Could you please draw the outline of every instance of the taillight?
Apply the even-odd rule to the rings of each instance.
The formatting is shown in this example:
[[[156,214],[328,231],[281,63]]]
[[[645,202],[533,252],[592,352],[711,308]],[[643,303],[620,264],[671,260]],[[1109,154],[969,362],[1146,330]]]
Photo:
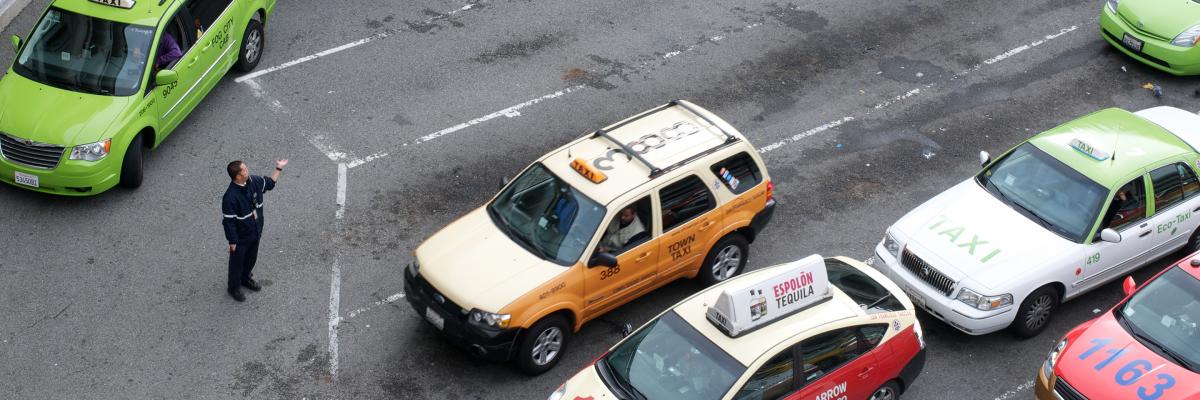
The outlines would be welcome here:
[[[769,202],[773,200],[773,196],[774,186],[772,181],[767,181],[766,190],[766,200]]]

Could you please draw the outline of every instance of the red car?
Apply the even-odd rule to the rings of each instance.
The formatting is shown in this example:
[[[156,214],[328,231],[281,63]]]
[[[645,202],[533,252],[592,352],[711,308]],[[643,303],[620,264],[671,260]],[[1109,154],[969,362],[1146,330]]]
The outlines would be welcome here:
[[[1129,276],[1124,283],[1125,298],[1108,312],[1071,330],[1050,352],[1039,373],[1035,391],[1037,399],[1134,399],[1139,400],[1200,399],[1200,274],[1200,253],[1196,253],[1162,271],[1139,288]]]

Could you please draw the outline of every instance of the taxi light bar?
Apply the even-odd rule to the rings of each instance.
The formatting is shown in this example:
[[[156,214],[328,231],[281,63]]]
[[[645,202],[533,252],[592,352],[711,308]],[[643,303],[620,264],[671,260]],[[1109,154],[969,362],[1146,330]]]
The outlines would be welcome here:
[[[1109,158],[1110,154],[1094,147],[1078,138],[1074,138],[1070,143],[1071,147],[1098,161],[1103,161]]]
[[[89,0],[95,3],[116,7],[127,9],[130,9],[136,4],[136,0]]]
[[[605,174],[589,166],[587,162],[581,158],[576,158],[570,162],[571,168],[590,181],[597,184],[603,182],[608,178]]]
[[[725,285],[715,304],[706,311],[706,318],[729,337],[736,337],[768,324],[773,321],[818,304],[832,297],[830,290],[824,258],[819,255],[813,255],[781,266],[774,271],[755,274],[750,278],[738,280]]]

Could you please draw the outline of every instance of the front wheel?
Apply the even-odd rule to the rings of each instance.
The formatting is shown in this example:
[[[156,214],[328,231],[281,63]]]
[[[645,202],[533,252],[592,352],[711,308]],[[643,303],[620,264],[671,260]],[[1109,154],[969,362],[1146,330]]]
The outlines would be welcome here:
[[[731,234],[724,237],[713,246],[702,265],[699,275],[700,279],[706,287],[729,279],[741,273],[748,257],[748,243],[740,234]]]
[[[144,145],[143,141],[144,139],[143,135],[139,134],[128,144],[122,163],[120,174],[120,185],[127,188],[136,188],[140,186],[143,180],[143,167],[142,156]]]
[[[561,359],[561,355],[565,352],[571,332],[566,320],[560,315],[552,315],[539,321],[522,334],[519,342],[520,346],[515,360],[519,369],[529,375],[539,375],[549,370]]]
[[[1013,333],[1022,338],[1030,338],[1036,336],[1045,329],[1059,303],[1059,296],[1057,290],[1049,286],[1043,286],[1026,297],[1019,308],[1015,319],[1010,327]]]
[[[249,72],[254,70],[257,66],[261,58],[265,45],[265,38],[261,22],[251,19],[245,30],[239,55],[235,68],[239,71],[244,72]]]

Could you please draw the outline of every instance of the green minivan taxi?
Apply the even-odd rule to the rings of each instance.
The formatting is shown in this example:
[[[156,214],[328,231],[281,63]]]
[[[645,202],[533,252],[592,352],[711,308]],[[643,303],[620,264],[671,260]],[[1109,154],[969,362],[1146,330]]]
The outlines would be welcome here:
[[[0,180],[10,185],[51,194],[85,196],[103,192],[117,185],[134,188],[142,184],[142,152],[157,147],[188,115],[231,67],[245,72],[256,68],[264,48],[264,27],[277,0],[53,0],[26,39],[11,37],[18,56],[0,81]]]

